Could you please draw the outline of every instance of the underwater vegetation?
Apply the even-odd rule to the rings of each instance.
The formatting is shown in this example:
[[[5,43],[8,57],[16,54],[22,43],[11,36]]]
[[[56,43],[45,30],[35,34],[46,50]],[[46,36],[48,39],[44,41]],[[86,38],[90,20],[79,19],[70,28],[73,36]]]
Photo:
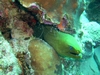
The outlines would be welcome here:
[[[0,64],[0,75],[52,75],[99,75],[100,67],[100,61],[99,56],[100,58],[99,52],[100,40],[100,36],[99,11],[99,0],[48,0],[0,0]],[[95,10],[97,11],[95,12],[91,12]]]

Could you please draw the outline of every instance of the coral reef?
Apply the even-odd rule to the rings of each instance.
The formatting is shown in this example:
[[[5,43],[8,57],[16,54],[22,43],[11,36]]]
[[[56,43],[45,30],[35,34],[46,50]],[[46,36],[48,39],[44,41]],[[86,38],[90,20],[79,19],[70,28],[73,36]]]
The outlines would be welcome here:
[[[1,33],[0,31],[0,75],[12,75],[16,74],[17,75],[21,75],[22,73],[21,67],[19,62],[15,55],[14,54],[13,50],[10,45],[4,38]]]
[[[81,31],[82,29],[83,35],[81,39],[82,44],[83,42],[83,48],[85,51],[84,55],[85,54],[84,56],[89,56],[93,55],[94,51],[94,48],[99,46],[100,42],[99,43],[100,36],[99,38],[100,32],[100,25],[96,22],[89,22],[83,25],[82,26]]]
[[[94,48],[98,47],[99,45],[100,47],[100,40],[99,42],[100,36],[99,38],[100,32],[99,33],[100,29],[100,26],[97,22],[93,21],[89,21],[88,17],[87,19],[87,15],[86,11],[84,11],[80,18],[81,27],[79,31],[76,32],[78,32],[77,35],[78,33],[78,38],[79,40],[82,44],[83,49],[84,53],[83,51],[84,55],[82,55],[86,58],[85,59],[88,57],[92,56],[94,53]]]
[[[28,38],[29,39],[17,38],[16,37],[12,39],[9,41],[11,45],[12,49],[13,47],[13,52],[15,56],[16,54],[16,57],[18,60],[20,64],[22,71],[22,75],[34,75],[34,70],[33,70],[31,65],[31,61],[30,57],[31,59],[30,53],[28,49],[29,42],[31,38],[30,39]]]
[[[28,47],[31,54],[32,59],[32,63],[34,71],[34,75],[62,75],[61,72],[60,70],[60,72],[56,70],[60,68],[56,68],[57,64],[59,67],[60,63],[60,60],[58,56],[52,47],[47,44],[47,43],[40,39],[32,39],[29,44],[29,47]]]
[[[100,25],[96,22],[90,22],[88,23],[87,23],[83,25],[82,26],[83,36],[84,40],[91,40],[89,41],[96,43],[94,42],[99,41],[100,37],[99,34],[100,36],[100,31],[99,33],[100,29]]]
[[[22,21],[22,16],[24,16],[20,14],[22,14],[26,15],[28,13],[25,13],[22,9],[22,11],[10,0],[0,0],[0,11],[2,11],[0,17],[0,30],[5,39],[7,39],[7,40],[11,46],[12,47],[12,51],[9,52],[9,51],[5,50],[8,49],[6,47],[5,49],[4,51],[9,54],[9,56],[8,54],[6,59],[5,56],[3,56],[4,58],[2,59],[7,60],[9,59],[11,61],[6,63],[10,64],[10,62],[12,63],[11,67],[8,67],[6,68],[12,69],[13,69],[13,70],[6,73],[5,72],[9,70],[5,69],[6,67],[4,68],[5,70],[4,71],[4,75],[9,75],[16,74],[21,75],[19,74],[26,75],[33,75],[33,70],[31,66],[30,54],[29,53],[27,45],[28,43],[28,39],[32,36],[33,32],[33,31],[29,26],[26,20],[26,23],[25,20],[27,19],[23,20]],[[5,64],[5,60],[3,65],[2,63],[2,66],[6,65]],[[11,52],[12,57],[11,58],[10,54]],[[15,60],[14,62],[11,60]],[[15,66],[14,69],[12,67]],[[17,63],[18,65],[16,68]],[[18,69],[19,71],[16,70]],[[30,16],[29,14],[28,16]],[[7,47],[9,47],[8,45]],[[1,51],[0,53],[2,53]],[[20,71],[19,69],[20,67]],[[1,71],[0,73],[2,73]],[[10,59],[9,57],[10,56]],[[8,73],[10,74],[7,74]]]
[[[99,7],[99,0],[46,0],[0,0],[0,52],[0,75],[15,75],[13,74],[20,75],[83,75],[84,73],[83,74],[84,67],[88,68],[93,72],[95,73],[92,74],[97,74],[93,68],[92,65],[84,66],[82,65],[85,65],[89,64],[84,62],[87,62],[88,56],[89,58],[95,53],[94,48],[95,48],[100,45],[100,33],[99,16],[99,10],[97,10]],[[97,54],[95,54],[94,57],[95,60],[99,69],[100,65],[99,65],[97,57],[96,59]],[[96,22],[88,22],[92,20],[98,21]],[[86,9],[86,13],[85,10],[83,13],[84,8]],[[90,15],[95,14],[94,17]],[[71,58],[77,58],[77,60],[73,59]],[[80,53],[82,53],[83,52],[82,56]],[[93,11],[96,10],[96,12]],[[83,58],[81,59],[78,58]]]
[[[42,13],[40,14],[45,16],[42,18],[48,19],[52,22],[55,23],[60,24],[60,22],[66,13],[68,16],[68,20],[70,21],[70,25],[78,27],[76,26],[77,24],[80,25],[78,23],[79,17],[83,11],[84,9],[83,4],[84,6],[83,0],[79,1],[81,0],[77,1],[79,0],[73,0],[75,1],[71,0],[62,0],[64,1],[58,0],[51,0],[53,1],[49,0],[47,1],[43,0],[45,1],[37,0],[27,0],[29,1],[25,0],[19,0],[19,1],[24,7],[28,8],[32,6],[32,5],[36,5],[32,7],[35,7],[35,9],[37,5],[39,8],[40,11],[41,9]],[[75,22],[77,19],[77,23]]]

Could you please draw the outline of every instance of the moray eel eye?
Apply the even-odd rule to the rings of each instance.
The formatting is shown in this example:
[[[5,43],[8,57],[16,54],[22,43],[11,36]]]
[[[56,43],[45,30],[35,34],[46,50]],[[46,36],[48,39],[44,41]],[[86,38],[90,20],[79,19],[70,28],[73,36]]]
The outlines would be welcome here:
[[[76,55],[80,55],[79,54],[78,52],[74,52],[75,49],[71,46],[69,46],[69,50],[71,50],[70,54]]]
[[[69,46],[70,51],[71,50],[73,50],[75,49],[71,46]]]

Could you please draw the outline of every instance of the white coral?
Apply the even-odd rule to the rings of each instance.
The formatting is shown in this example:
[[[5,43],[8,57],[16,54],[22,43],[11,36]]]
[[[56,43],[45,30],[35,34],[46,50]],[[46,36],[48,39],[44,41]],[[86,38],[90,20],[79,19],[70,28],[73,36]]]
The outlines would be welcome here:
[[[93,41],[99,41],[100,39],[100,25],[96,22],[90,22],[88,23],[87,23],[82,26],[82,30],[84,30],[84,34],[83,37],[87,37],[86,36],[92,40]],[[88,34],[85,34],[86,33]]]
[[[17,74],[15,75],[20,75],[22,71],[21,70],[20,66],[16,57],[15,56],[9,43],[5,40],[1,34],[0,32],[0,75],[12,75]],[[11,66],[12,69],[10,69]]]

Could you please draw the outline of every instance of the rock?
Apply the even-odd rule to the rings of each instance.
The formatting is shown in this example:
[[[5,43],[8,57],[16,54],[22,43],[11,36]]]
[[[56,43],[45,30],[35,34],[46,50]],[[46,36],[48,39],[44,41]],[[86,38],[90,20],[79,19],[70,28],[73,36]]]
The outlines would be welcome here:
[[[87,55],[89,57],[93,55],[94,51],[93,47],[94,48],[95,48],[99,46],[100,44],[99,45],[100,41],[99,43],[100,38],[99,34],[100,36],[100,25],[96,22],[92,21],[90,22],[86,21],[88,22],[84,21],[87,23],[82,23],[81,21],[82,25],[81,31],[82,33],[81,40],[80,41],[82,42],[82,46],[85,52],[84,51],[84,55],[85,55],[87,59]]]
[[[98,47],[100,44],[100,35],[99,37],[100,33],[100,26],[97,22],[91,21],[93,22],[87,22],[89,23],[82,24],[82,28],[80,29],[82,33],[83,31],[82,39],[81,37],[81,42],[86,43],[84,42],[89,42],[93,45],[91,46],[95,48]],[[84,43],[84,45],[85,45],[85,44]]]
[[[92,56],[94,52],[94,49],[91,42],[87,41],[83,44],[85,44],[84,47],[85,52],[84,55],[85,59]]]
[[[60,73],[62,72],[58,70],[62,69],[60,68],[62,67],[58,68],[58,67],[60,64],[60,60],[53,48],[44,41],[40,39],[34,39],[30,41],[29,46],[28,48],[31,54],[32,62],[33,69],[36,70],[34,72],[36,73],[33,75],[62,75]]]

